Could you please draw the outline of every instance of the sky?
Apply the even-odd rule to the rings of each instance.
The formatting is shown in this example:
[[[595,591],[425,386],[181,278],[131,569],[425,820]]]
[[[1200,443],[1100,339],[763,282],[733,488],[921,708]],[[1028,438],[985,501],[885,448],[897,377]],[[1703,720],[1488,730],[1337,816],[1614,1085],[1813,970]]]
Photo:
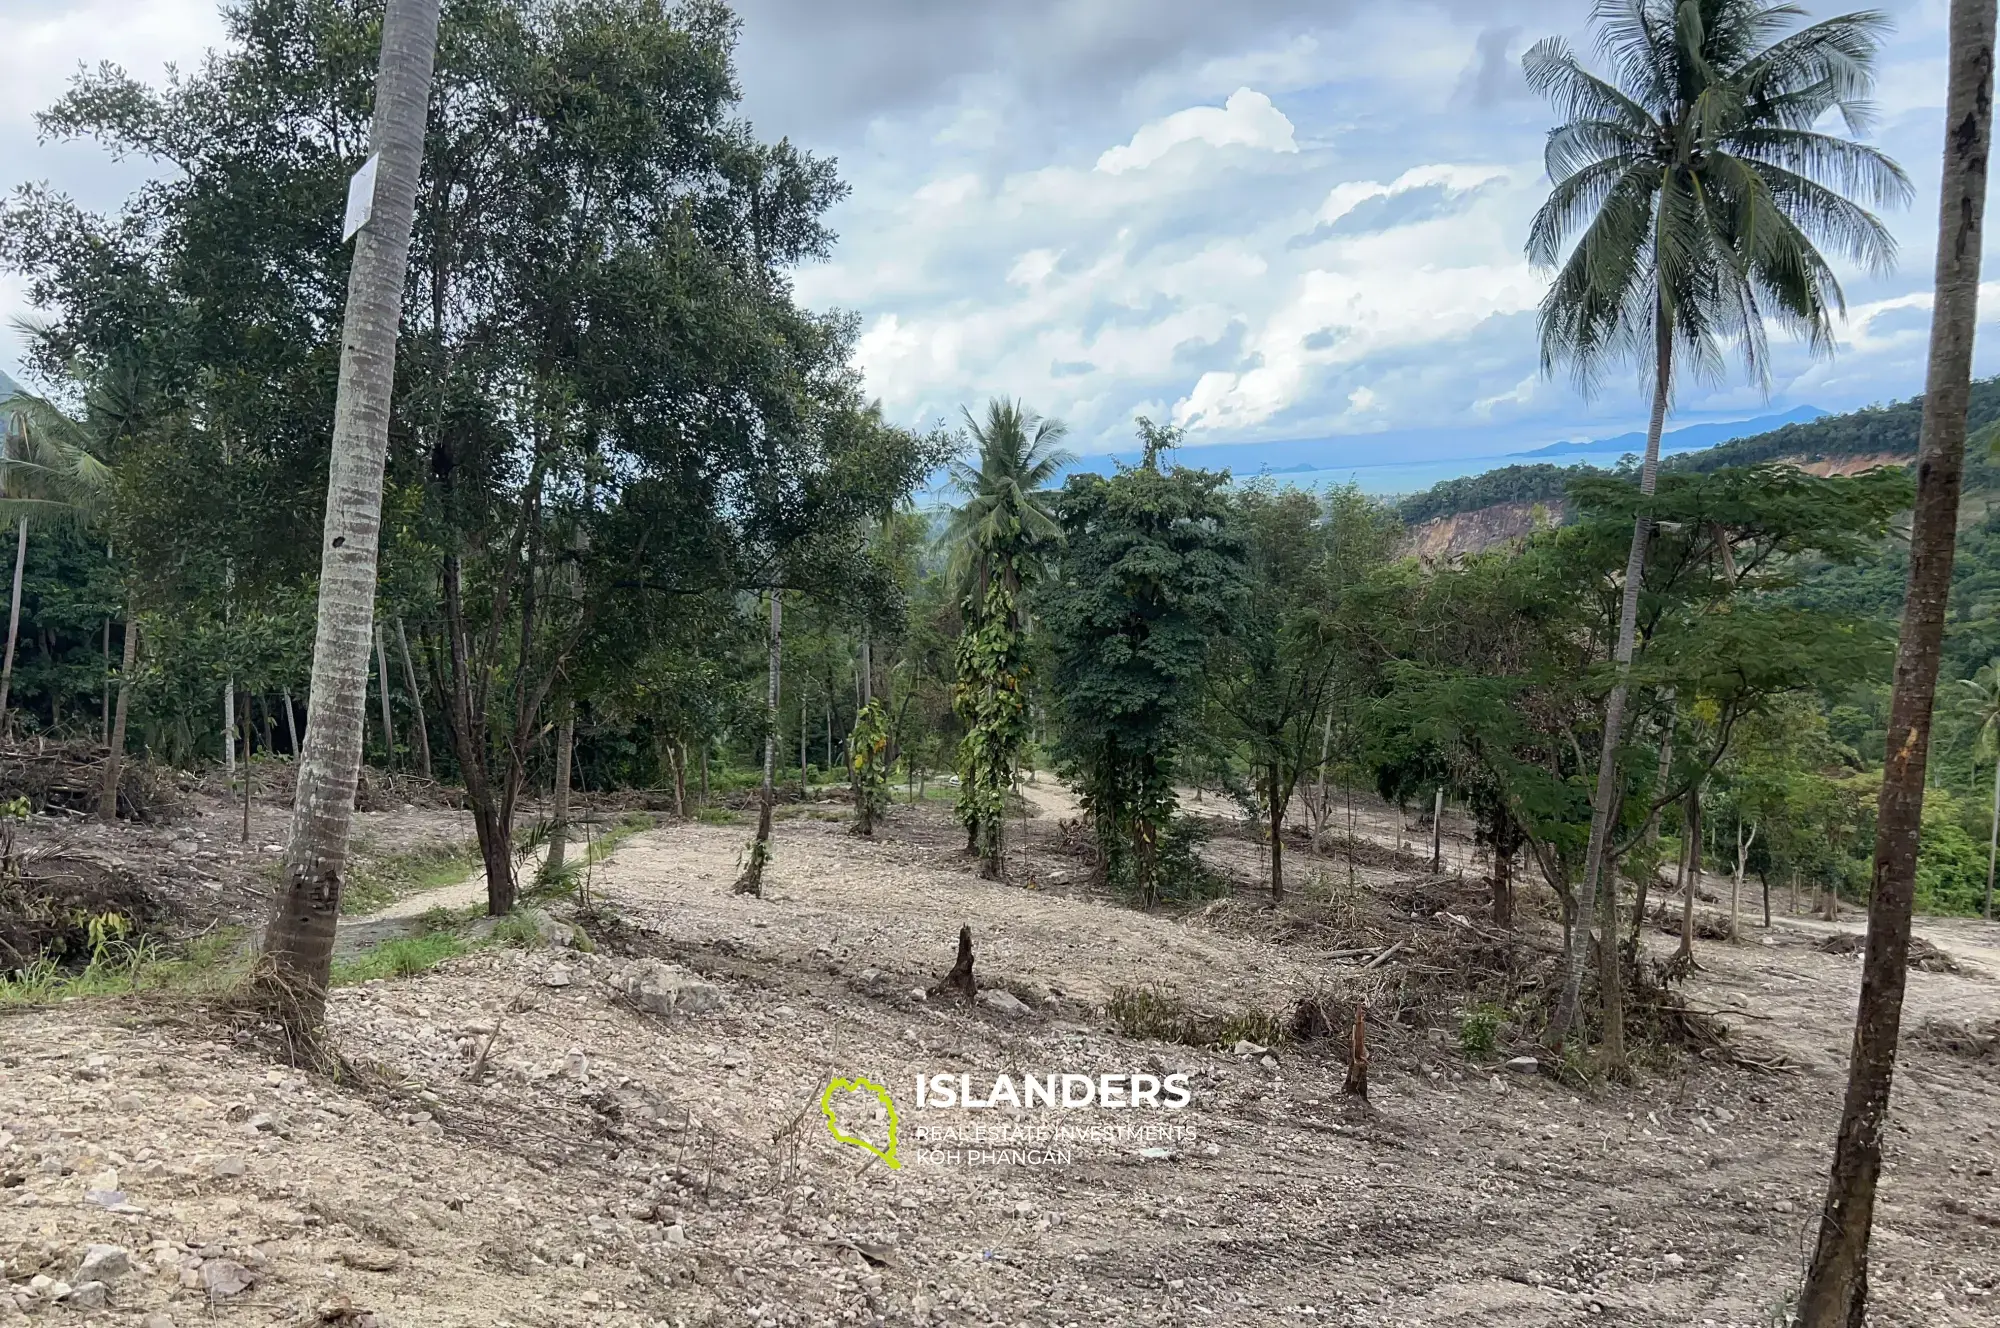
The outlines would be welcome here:
[[[1585,0],[956,0],[738,0],[743,111],[760,132],[835,158],[851,191],[831,217],[841,238],[831,258],[796,274],[801,300],[858,316],[857,363],[892,420],[923,427],[1005,394],[1068,423],[1070,447],[1085,454],[1131,448],[1137,415],[1181,424],[1206,458],[1240,458],[1239,471],[1306,454],[1379,490],[1407,489],[1528,447],[1643,427],[1646,397],[1636,375],[1613,376],[1590,398],[1539,371],[1533,312],[1548,282],[1522,255],[1528,220],[1548,189],[1540,152],[1552,115],[1522,80],[1520,54],[1542,36],[1564,36],[1591,58]],[[1755,418],[1807,405],[1838,411],[1919,391],[1927,339],[1944,82],[1946,0],[1875,0],[1897,24],[1883,55],[1872,140],[1904,164],[1917,201],[1885,216],[1901,247],[1893,274],[1842,271],[1849,307],[1837,354],[1820,360],[1779,339],[1767,388],[1742,376],[1681,386],[1676,422]],[[190,65],[221,31],[211,0],[0,0],[0,42],[10,73],[0,84],[0,185],[42,179],[95,207],[113,207],[146,170],[77,144],[38,144],[33,119],[81,63],[111,60],[150,80],[172,62]],[[0,371],[19,372],[20,283],[0,274]],[[2000,350],[1986,337],[1976,370],[2000,373]],[[1989,283],[1982,325],[2000,317],[2000,283]]]

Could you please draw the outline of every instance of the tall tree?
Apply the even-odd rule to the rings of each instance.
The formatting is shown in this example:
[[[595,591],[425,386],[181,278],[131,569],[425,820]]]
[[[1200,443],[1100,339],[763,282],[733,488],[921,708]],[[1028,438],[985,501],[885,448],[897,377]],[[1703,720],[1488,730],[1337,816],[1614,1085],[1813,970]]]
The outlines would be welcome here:
[[[1201,699],[1200,675],[1214,638],[1228,627],[1242,592],[1244,552],[1225,497],[1226,474],[1162,465],[1159,456],[1177,441],[1178,431],[1140,418],[1144,462],[1109,478],[1082,474],[1068,479],[1057,506],[1066,542],[1058,572],[1042,595],[1053,654],[1060,768],[1074,780],[1096,836],[1100,872],[1113,884],[1131,890],[1149,907],[1160,898],[1165,856],[1177,821],[1175,785]]]
[[[1001,874],[1004,848],[1005,804],[1028,733],[1025,599],[1061,538],[1049,485],[1072,456],[1058,447],[1067,430],[1061,422],[1036,416],[1017,401],[990,400],[984,420],[963,412],[977,452],[973,463],[955,459],[949,471],[962,499],[946,530],[951,570],[965,625],[957,650],[958,679],[954,691],[955,707],[966,729],[960,752],[961,787],[958,810],[968,834],[968,848],[979,853],[982,874],[995,879]]]
[[[371,216],[358,232],[350,275],[322,542],[318,617],[305,744],[297,768],[295,802],[284,877],[264,939],[263,986],[281,1000],[280,1012],[297,1029],[314,1034],[322,1022],[360,764],[376,588],[378,544],[396,354],[439,18],[439,0],[389,0],[383,23],[371,142],[374,173]]]
[[[1660,437],[1674,385],[1676,358],[1711,369],[1731,344],[1754,377],[1763,375],[1767,318],[1801,333],[1815,354],[1831,351],[1833,317],[1845,301],[1822,247],[1877,271],[1892,263],[1894,242],[1877,218],[1846,195],[1876,204],[1906,199],[1910,186],[1898,167],[1875,149],[1813,128],[1824,115],[1838,111],[1851,134],[1867,126],[1874,60],[1886,16],[1863,11],[1785,32],[1801,12],[1794,6],[1752,0],[1597,0],[1591,15],[1612,80],[1589,73],[1561,39],[1544,39],[1523,57],[1529,83],[1552,101],[1564,122],[1549,132],[1545,156],[1553,191],[1530,225],[1528,257],[1557,276],[1539,311],[1544,371],[1566,364],[1586,390],[1612,362],[1635,359],[1652,372],[1652,402],[1639,486],[1643,498],[1655,492]],[[1580,915],[1592,916],[1618,790],[1639,593],[1652,519],[1643,503],[1633,522],[1596,778],[1591,835],[1583,863]],[[1548,1036],[1560,1043],[1574,1016],[1588,944],[1588,924],[1571,935],[1564,989]]]
[[[1918,462],[1918,490],[1910,537],[1910,562],[1879,799],[1867,939],[1848,1080],[1815,1251],[1800,1299],[1801,1328],[1860,1328],[1866,1317],[1868,1252],[1906,980],[1930,727],[1955,548],[1983,243],[1995,69],[1995,0],[1951,0],[1950,48],[1931,337]]]

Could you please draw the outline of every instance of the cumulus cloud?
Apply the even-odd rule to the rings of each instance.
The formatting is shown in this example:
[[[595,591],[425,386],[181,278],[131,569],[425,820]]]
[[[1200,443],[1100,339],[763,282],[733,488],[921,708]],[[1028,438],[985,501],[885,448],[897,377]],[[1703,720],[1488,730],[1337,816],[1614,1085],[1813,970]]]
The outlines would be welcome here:
[[[1242,146],[1271,152],[1294,153],[1298,151],[1292,123],[1265,94],[1246,87],[1233,92],[1222,108],[1203,106],[1184,109],[1140,128],[1129,143],[1110,148],[1099,157],[1095,169],[1113,175],[1148,167],[1184,144],[1198,143],[1216,147]]]

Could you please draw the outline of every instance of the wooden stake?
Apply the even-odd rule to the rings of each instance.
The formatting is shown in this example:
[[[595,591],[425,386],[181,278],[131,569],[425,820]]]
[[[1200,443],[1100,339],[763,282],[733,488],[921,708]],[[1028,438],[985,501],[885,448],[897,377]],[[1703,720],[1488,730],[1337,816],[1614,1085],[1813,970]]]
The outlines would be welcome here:
[[[929,990],[929,994],[941,994],[952,991],[958,991],[970,1000],[976,996],[976,985],[974,977],[974,959],[971,935],[969,926],[961,926],[956,961],[950,972]]]

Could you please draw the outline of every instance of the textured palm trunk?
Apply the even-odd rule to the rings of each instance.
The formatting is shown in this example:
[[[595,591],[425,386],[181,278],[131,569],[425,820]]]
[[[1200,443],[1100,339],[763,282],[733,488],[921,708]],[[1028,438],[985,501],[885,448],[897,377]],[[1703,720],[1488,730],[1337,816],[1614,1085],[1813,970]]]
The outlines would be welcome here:
[[[1684,817],[1686,834],[1684,888],[1679,946],[1671,964],[1675,971],[1684,973],[1696,967],[1693,950],[1695,901],[1702,872],[1702,789],[1699,784],[1689,792]]]
[[[1996,759],[1994,782],[1993,815],[1989,838],[1989,868],[1986,884],[1983,914],[1987,921],[1993,920],[1993,906],[1996,859],[2000,859],[2000,759]]]
[[[8,629],[4,664],[0,664],[0,736],[11,731],[11,715],[9,709],[12,675],[16,652],[22,596],[24,571],[28,542],[28,519],[24,516],[19,519],[16,553],[13,566]]]
[[[574,718],[568,715],[558,729],[549,842],[545,872],[552,878],[564,867],[569,836],[569,796],[572,777]]]
[[[782,648],[782,597],[774,587],[770,597],[769,620],[766,733],[757,827],[745,868],[734,887],[737,892],[761,896],[763,868],[768,860],[775,798],[775,769],[778,735]]]
[[[417,743],[417,753],[420,775],[427,780],[433,778],[433,764],[423,697],[414,666],[407,633],[402,619],[398,617],[395,622],[406,689],[409,695]]]
[[[321,1026],[362,752],[368,658],[373,626],[382,489],[397,341],[439,18],[439,0],[388,0],[377,80],[371,145],[380,158],[372,216],[356,237],[344,322],[322,547],[318,615],[304,749],[299,761],[284,879],[264,939],[261,981],[276,1012],[299,1032],[314,1036]]]
[[[1651,856],[1657,845],[1663,806],[1655,805],[1649,816],[1645,831],[1647,850],[1645,854],[1646,868],[1635,876],[1635,900],[1630,929],[1630,948],[1636,964],[1639,951],[1639,939],[1648,902],[1650,888],[1658,869]],[[1659,758],[1653,789],[1656,804],[1667,784],[1671,770],[1673,727],[1672,721],[1674,694],[1670,689],[1662,696],[1667,707],[1668,718],[1663,727]]]
[[[1670,395],[1672,354],[1672,320],[1667,310],[1660,306],[1655,312],[1655,362],[1654,393],[1640,480],[1641,509],[1636,517],[1624,575],[1618,630],[1612,657],[1617,676],[1606,703],[1591,827],[1577,909],[1577,925],[1567,939],[1564,988],[1545,1037],[1549,1046],[1560,1046],[1567,1037],[1575,1017],[1588,946],[1596,896],[1605,859],[1612,806],[1620,785],[1617,756],[1622,736],[1635,641],[1639,594],[1652,521],[1642,502],[1653,495],[1657,480],[1660,440]],[[1612,963],[1616,962],[1616,947],[1611,945]]]
[[[136,620],[129,612],[125,622],[121,666],[118,678],[105,767],[99,793],[97,813],[99,819],[107,823],[116,820],[119,788],[128,723],[131,680],[136,665],[139,636]]]
[[[1981,262],[1995,67],[1996,0],[1951,0],[1950,49],[1933,317],[1917,470],[1917,496],[1910,537],[1910,562],[1879,799],[1867,938],[1847,1088],[1813,1260],[1802,1291],[1798,1321],[1802,1328],[1860,1328],[1866,1318],[1869,1243],[1905,988],[1928,743],[1955,547]]]

